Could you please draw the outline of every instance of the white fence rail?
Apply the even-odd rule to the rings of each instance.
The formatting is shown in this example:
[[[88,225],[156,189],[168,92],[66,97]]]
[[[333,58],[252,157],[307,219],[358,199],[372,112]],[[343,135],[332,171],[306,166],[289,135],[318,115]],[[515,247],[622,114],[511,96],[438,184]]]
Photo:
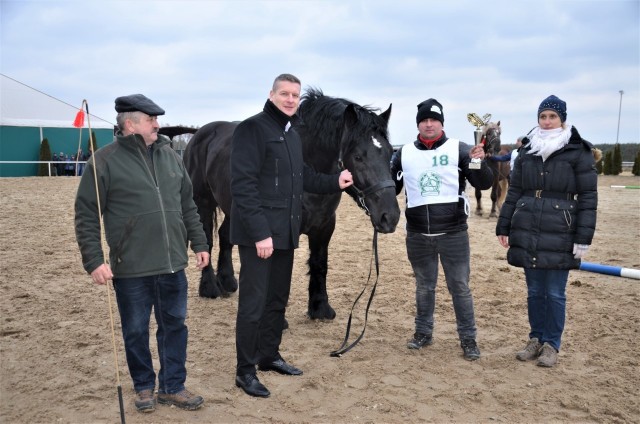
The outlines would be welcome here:
[[[76,165],[82,164],[86,164],[86,161],[69,161],[71,162],[63,161],[0,161],[0,164],[40,164],[45,163],[49,164],[48,169],[49,176],[52,176],[52,168],[51,164],[59,165],[60,164],[64,164],[65,166],[68,164],[74,165],[75,176],[78,176],[78,166]]]

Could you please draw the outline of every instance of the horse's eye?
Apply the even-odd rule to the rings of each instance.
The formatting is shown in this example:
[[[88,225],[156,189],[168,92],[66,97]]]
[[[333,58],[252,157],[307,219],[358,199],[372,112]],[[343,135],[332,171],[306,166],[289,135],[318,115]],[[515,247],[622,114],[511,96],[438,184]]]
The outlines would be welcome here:
[[[362,162],[363,160],[361,156],[359,155],[355,155],[354,157],[354,161],[355,160],[358,162]]]

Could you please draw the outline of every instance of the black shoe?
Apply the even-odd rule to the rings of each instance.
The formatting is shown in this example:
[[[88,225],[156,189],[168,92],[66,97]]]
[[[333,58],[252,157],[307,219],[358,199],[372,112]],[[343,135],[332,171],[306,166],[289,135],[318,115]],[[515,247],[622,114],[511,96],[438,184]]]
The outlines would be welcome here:
[[[470,361],[474,361],[480,358],[480,352],[475,340],[473,339],[462,339],[461,342],[461,346],[463,350],[463,358]]]
[[[432,336],[420,333],[414,333],[413,337],[407,344],[408,349],[419,349],[426,345],[432,345]]]
[[[287,363],[282,359],[278,359],[271,362],[258,364],[258,369],[262,371],[275,371],[281,374],[288,375],[302,375],[303,371]]]
[[[260,382],[255,374],[246,374],[241,376],[236,376],[236,386],[242,388],[248,395],[256,397],[269,397],[270,393],[268,389]]]

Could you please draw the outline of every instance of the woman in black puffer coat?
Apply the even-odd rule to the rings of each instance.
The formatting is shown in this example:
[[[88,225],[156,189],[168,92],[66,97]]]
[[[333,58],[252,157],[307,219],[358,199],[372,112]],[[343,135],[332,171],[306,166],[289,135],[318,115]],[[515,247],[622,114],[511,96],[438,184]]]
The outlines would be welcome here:
[[[597,175],[592,145],[581,137],[575,127],[566,123],[566,103],[553,95],[543,100],[538,110],[538,126],[533,129],[524,140],[512,172],[509,190],[496,227],[496,235],[503,246],[509,248],[507,259],[510,265],[524,268],[528,290],[528,312],[530,327],[529,341],[523,350],[517,353],[516,357],[521,360],[538,359],[537,365],[548,367],[555,365],[564,327],[566,299],[565,292],[569,270],[579,268],[581,259],[592,242],[596,224],[597,194]]]

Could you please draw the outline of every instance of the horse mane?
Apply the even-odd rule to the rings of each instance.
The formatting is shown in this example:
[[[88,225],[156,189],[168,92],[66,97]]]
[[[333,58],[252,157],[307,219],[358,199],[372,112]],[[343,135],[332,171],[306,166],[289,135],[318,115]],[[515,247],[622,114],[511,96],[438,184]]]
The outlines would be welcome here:
[[[388,131],[375,112],[380,109],[372,107],[359,105],[347,99],[327,96],[318,88],[308,87],[301,99],[298,115],[303,122],[296,128],[304,139],[303,133],[314,134],[314,146],[323,150],[334,150],[338,148],[341,140],[344,127],[344,110],[352,104],[358,116],[357,124],[359,128],[366,128],[370,131],[381,132],[388,138]],[[357,135],[362,133],[356,130],[351,132]]]

